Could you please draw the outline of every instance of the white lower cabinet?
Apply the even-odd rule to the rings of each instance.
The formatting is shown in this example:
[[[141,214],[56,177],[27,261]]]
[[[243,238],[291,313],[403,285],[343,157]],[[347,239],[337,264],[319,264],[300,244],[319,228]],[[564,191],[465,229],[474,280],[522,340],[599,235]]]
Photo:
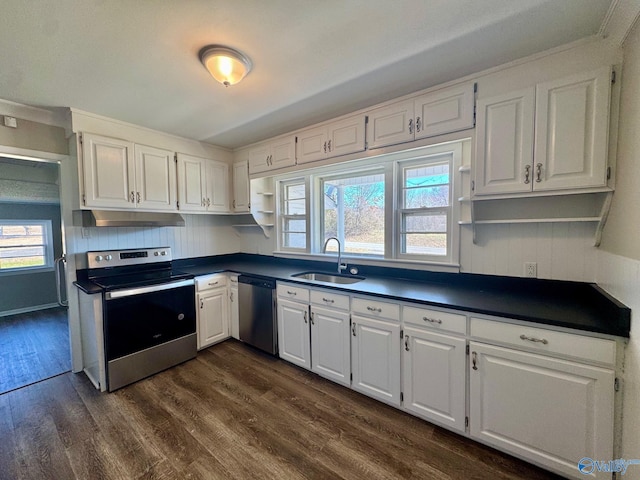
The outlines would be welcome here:
[[[613,370],[477,342],[470,342],[470,435],[497,448],[574,478],[584,478],[576,466],[584,456],[596,460],[613,460],[614,388],[615,375]],[[611,473],[599,473],[595,470],[595,478],[611,478]]]
[[[369,318],[352,314],[351,334],[352,366],[353,379],[352,384],[353,389],[389,404],[400,407],[401,380],[400,371],[400,324],[394,322]]]
[[[350,323],[350,313],[322,307],[311,306],[311,343],[312,371],[324,377],[346,386],[350,386],[351,364],[350,354],[351,350],[349,333]]]
[[[229,277],[229,303],[230,335],[232,338],[239,339],[239,315],[238,292],[238,275],[230,274]]]
[[[226,339],[230,336],[229,331],[229,312],[227,278],[225,274],[215,274],[198,277],[196,279],[196,301],[197,317],[198,321],[197,326],[197,343],[198,349],[202,349]]]
[[[461,432],[465,431],[466,342],[464,338],[460,338],[411,327],[405,327],[403,347],[403,403],[404,409],[427,420],[431,420]]]
[[[277,305],[278,337],[278,348],[280,358],[302,367],[309,369],[311,368],[311,350],[309,328],[309,308],[308,303],[301,303],[285,299],[278,297]]]

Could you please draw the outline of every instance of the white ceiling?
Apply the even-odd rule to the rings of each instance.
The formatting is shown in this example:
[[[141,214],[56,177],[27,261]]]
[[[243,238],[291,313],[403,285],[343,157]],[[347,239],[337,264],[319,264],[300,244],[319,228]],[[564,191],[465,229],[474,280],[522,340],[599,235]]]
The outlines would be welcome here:
[[[139,0],[0,0],[0,98],[38,107],[71,107],[194,139],[228,147],[244,145],[494,66],[511,60],[598,33],[613,0]],[[214,43],[232,46],[246,53],[254,62],[254,69],[239,85],[226,88],[216,82],[201,65],[196,54],[202,46]]]

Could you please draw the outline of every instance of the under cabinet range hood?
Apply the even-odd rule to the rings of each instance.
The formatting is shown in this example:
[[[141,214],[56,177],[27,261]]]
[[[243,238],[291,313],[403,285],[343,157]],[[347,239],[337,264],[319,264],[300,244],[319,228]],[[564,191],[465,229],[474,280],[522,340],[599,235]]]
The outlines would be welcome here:
[[[95,210],[73,210],[73,222],[74,226],[85,227],[140,227],[185,226],[185,221],[183,217],[176,213],[141,212],[119,211]]]

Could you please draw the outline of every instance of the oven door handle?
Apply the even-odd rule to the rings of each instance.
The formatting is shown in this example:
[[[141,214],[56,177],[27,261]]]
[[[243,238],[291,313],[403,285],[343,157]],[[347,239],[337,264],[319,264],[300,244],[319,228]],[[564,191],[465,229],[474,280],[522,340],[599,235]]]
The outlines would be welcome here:
[[[195,284],[194,279],[190,279],[186,280],[183,280],[161,284],[143,287],[139,287],[128,289],[117,290],[105,293],[105,299],[109,300],[132,296],[178,288],[186,286],[191,286]]]

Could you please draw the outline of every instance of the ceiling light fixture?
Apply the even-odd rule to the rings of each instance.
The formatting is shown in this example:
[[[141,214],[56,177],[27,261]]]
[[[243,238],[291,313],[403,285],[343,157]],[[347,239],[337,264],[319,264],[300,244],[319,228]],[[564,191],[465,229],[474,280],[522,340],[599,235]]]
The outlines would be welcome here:
[[[218,45],[210,45],[202,48],[199,53],[200,60],[205,67],[216,80],[226,86],[234,85],[242,80],[252,69],[252,63],[250,59],[240,52],[229,47]]]

